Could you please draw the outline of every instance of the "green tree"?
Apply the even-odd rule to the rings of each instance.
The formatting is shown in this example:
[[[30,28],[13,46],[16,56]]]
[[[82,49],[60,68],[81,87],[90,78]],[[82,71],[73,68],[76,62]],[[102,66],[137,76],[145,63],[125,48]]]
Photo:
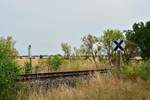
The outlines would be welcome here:
[[[67,58],[69,58],[71,54],[71,46],[67,43],[61,43],[61,47],[64,53],[64,56]]]
[[[100,39],[102,39],[100,41],[102,42],[103,46],[103,48],[107,50],[107,53],[109,58],[110,64],[112,59],[112,58],[114,54],[113,46],[111,45],[113,45],[113,41],[121,39],[119,40],[121,40],[125,38],[123,34],[124,33],[119,30],[115,29],[113,30],[112,28],[111,30],[109,29],[105,31],[104,30],[103,34]]]
[[[125,42],[126,45],[124,49],[124,57],[123,55],[124,59],[124,63],[125,61],[128,65],[128,63],[131,57],[132,58],[136,56],[139,56],[139,49],[137,45],[137,44],[134,43],[134,42],[126,40],[126,44]]]
[[[140,49],[141,53],[141,56],[145,59],[150,58],[150,21],[149,21],[144,24],[143,22],[135,23],[134,22],[133,29],[133,30],[127,32],[126,35],[126,36],[128,40],[133,42],[137,44]]]
[[[88,35],[83,37],[82,40],[84,51],[87,59],[88,58],[90,57],[88,56],[92,56],[92,58],[96,66],[97,66],[96,61],[96,52],[95,52],[93,47],[95,43],[99,42],[98,41],[98,38],[97,37],[90,34]]]
[[[75,56],[81,57],[82,56],[86,55],[85,52],[86,51],[84,47],[84,45],[82,45],[78,48],[74,47]]]
[[[124,57],[123,55],[124,59],[124,61],[127,65],[129,62],[130,58],[132,58],[136,56],[139,56],[140,54],[140,50],[137,44],[134,42],[130,40],[130,34],[129,33],[134,31],[128,30],[123,32],[127,33],[126,34],[126,39],[125,43],[126,45],[124,49]]]
[[[16,79],[19,72],[18,65],[15,60],[15,59],[17,55],[17,51],[14,47],[15,42],[14,41],[12,38],[13,37],[9,37],[5,38],[1,37],[0,40],[0,99],[5,99],[8,95],[9,90],[11,89],[15,82],[15,78]]]
[[[6,39],[2,37],[0,37],[0,59],[15,59],[18,53],[16,49],[15,47],[14,49],[15,42],[12,37],[8,36],[10,37],[7,37]]]

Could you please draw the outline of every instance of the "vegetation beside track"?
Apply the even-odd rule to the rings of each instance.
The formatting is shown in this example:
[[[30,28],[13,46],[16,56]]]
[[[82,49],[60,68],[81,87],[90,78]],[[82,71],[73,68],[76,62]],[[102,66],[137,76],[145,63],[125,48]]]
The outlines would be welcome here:
[[[16,96],[18,99],[19,100],[149,100],[150,98],[150,81],[144,81],[140,79],[134,80],[135,81],[119,79],[114,77],[103,77],[98,75],[98,76],[91,78],[91,80],[89,81],[82,80],[78,81],[76,87],[71,87],[66,85],[62,85],[57,88],[50,88],[46,90],[38,87],[34,90],[33,88],[26,88],[22,90],[20,90]]]

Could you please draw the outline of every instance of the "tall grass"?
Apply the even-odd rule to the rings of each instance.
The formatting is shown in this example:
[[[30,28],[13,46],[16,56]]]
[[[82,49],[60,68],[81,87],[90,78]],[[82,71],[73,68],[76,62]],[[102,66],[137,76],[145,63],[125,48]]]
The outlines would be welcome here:
[[[150,100],[150,86],[149,81],[143,81],[139,79],[133,82],[133,81],[118,79],[113,77],[101,77],[98,75],[95,77],[94,77],[89,81],[82,80],[78,83],[76,87],[71,87],[64,85],[61,86],[57,88],[51,88],[45,91],[45,90],[40,89],[37,91],[32,90],[28,89],[30,90],[19,91],[17,97],[18,100],[55,100]]]
[[[77,59],[76,60],[68,59],[69,60],[64,59],[62,62],[62,63],[58,69],[57,70],[58,71],[62,71],[77,70],[82,70],[89,69],[104,68],[109,68],[111,67],[107,61],[101,60],[101,62],[98,62],[97,60],[97,66],[96,68],[95,63],[89,60]],[[53,70],[52,66],[47,64],[47,59],[43,59],[35,60],[35,58],[32,62],[32,71],[33,73],[36,72],[37,68],[36,68],[38,65],[38,72],[45,73],[43,72],[48,72],[57,71],[55,70]],[[24,66],[26,65],[23,65],[23,60],[22,62],[18,61],[18,63],[19,63],[21,67],[19,68],[21,69],[20,72],[23,73],[24,73]]]

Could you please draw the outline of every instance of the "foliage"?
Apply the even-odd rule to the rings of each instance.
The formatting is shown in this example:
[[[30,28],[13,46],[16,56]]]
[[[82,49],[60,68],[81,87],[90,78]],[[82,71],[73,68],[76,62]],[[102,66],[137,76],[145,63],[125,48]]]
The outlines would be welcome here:
[[[97,37],[90,34],[88,35],[83,37],[82,39],[83,47],[81,48],[84,48],[84,52],[86,53],[84,53],[87,59],[88,58],[90,57],[88,56],[92,56],[94,62],[97,67],[96,61],[96,57],[95,59],[97,53],[98,52],[94,50],[94,43],[95,45],[98,41],[98,38]]]
[[[88,35],[83,37],[82,39],[83,45],[85,49],[86,54],[91,55],[93,54],[93,46],[97,41],[98,43],[98,40],[96,36],[92,36],[91,34]]]
[[[59,55],[55,55],[51,56],[48,60],[48,63],[50,67],[51,67],[55,70],[57,70],[60,66],[62,63],[63,58]]]
[[[0,37],[0,59],[14,59],[18,53],[17,51],[14,47],[15,41],[11,38],[13,37],[7,37],[6,39],[2,37]]]
[[[32,72],[31,64],[29,62],[25,62],[24,67],[25,74],[28,74]]]
[[[143,64],[141,66],[142,73],[141,73],[140,77],[145,80],[146,80],[150,79],[150,60],[147,61]]]
[[[78,48],[75,47],[74,50],[75,56],[82,56],[86,55],[86,50],[84,46],[85,45],[82,45]]]
[[[134,22],[133,29],[133,30],[127,32],[126,36],[128,40],[129,40],[137,44],[140,48],[141,52],[141,56],[145,59],[150,58],[150,21],[148,22],[147,22],[144,24],[143,22],[135,23]]]
[[[137,44],[131,41],[127,40],[125,42],[126,45],[124,49],[124,53],[123,58],[125,59],[123,59],[127,64],[129,62],[130,58],[134,58],[136,56],[140,56],[140,51]]]
[[[123,34],[124,33],[119,30],[111,30],[113,29],[109,30],[109,29],[105,31],[104,30],[103,37],[102,35],[101,40],[104,46],[104,49],[106,49],[108,54],[108,56],[112,56],[113,54],[113,50],[114,52],[112,45],[113,41],[121,39],[119,40],[121,40],[125,38]]]
[[[61,47],[64,52],[65,57],[69,58],[71,54],[71,46],[67,43],[61,43]]]
[[[40,65],[38,64],[36,65],[35,66],[35,73],[38,73],[40,70]]]
[[[139,77],[140,78],[144,80],[146,80],[150,79],[150,60],[145,62],[144,63],[137,66],[126,66],[123,71],[123,72],[125,76],[126,77],[130,79],[135,79]]]
[[[17,75],[19,74],[18,66],[16,62],[14,61],[10,61],[3,59],[4,60],[0,60],[0,91],[1,89],[0,94],[0,99],[3,98],[8,95],[9,89],[11,89],[13,86],[15,82],[15,79],[17,79]]]
[[[126,77],[133,80],[134,79],[135,79],[140,76],[141,71],[142,72],[141,68],[140,68],[136,66],[131,66],[133,67],[129,66],[126,66],[124,69],[124,73],[125,77]]]
[[[11,37],[7,37],[6,39],[2,37],[0,39],[0,99],[3,99],[7,97],[5,96],[7,96],[10,89],[14,85],[15,81],[15,79],[16,79],[19,72],[18,65],[15,61],[15,58],[17,54],[16,48],[15,50],[14,45],[14,41]]]
[[[115,62],[114,61],[112,61],[116,59],[114,50],[113,49],[113,41],[118,40],[123,40],[125,38],[123,34],[124,33],[119,30],[115,29],[109,29],[105,31],[104,31],[102,36],[101,36],[100,40],[103,45],[103,47],[107,52],[108,57],[110,65],[111,64]]]

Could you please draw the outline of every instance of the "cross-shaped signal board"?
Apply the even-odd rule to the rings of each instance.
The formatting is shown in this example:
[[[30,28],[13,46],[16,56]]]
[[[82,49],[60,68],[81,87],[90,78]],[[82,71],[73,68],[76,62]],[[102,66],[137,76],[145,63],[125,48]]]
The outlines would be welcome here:
[[[115,51],[119,51],[119,50],[123,51],[125,46],[124,41],[123,40],[119,40],[117,41],[113,41],[114,45],[115,45],[114,48]]]

